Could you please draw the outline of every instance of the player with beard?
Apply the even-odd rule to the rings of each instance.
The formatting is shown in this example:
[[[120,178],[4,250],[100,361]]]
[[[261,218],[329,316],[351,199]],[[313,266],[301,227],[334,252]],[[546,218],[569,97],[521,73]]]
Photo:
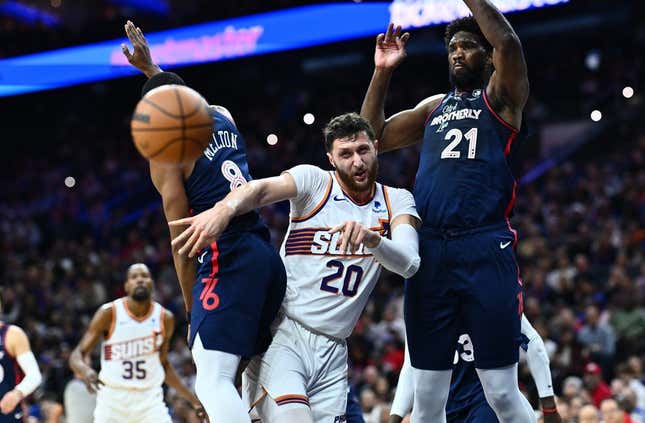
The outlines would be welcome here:
[[[453,88],[449,93],[428,97],[412,109],[403,111],[385,120],[384,102],[392,73],[406,55],[405,46],[410,35],[390,25],[386,34],[378,35],[375,54],[375,70],[360,113],[373,125],[383,152],[423,142],[413,193],[423,222],[419,233],[421,265],[418,273],[406,283],[405,317],[411,362],[414,369],[415,391],[412,422],[446,422],[445,407],[449,392],[454,353],[461,327],[469,334],[476,352],[475,365],[487,399],[501,422],[527,422],[531,420],[522,402],[517,380],[518,345],[520,341],[521,283],[513,249],[518,239],[508,220],[515,201],[516,182],[509,163],[510,153],[522,123],[522,112],[529,93],[527,70],[520,41],[507,20],[489,0],[463,0],[474,16],[455,20],[447,26],[445,40],[448,56],[450,81]]]
[[[419,221],[411,193],[376,183],[378,143],[368,122],[353,112],[333,118],[323,130],[328,159],[334,170],[326,171],[311,165],[296,166],[276,177],[252,181],[229,194],[212,208],[196,216],[169,223],[174,226],[190,225],[172,244],[180,253],[192,256],[222,233],[233,217],[263,206],[286,200],[290,200],[290,225],[281,248],[281,254],[287,274],[287,291],[283,301],[281,313],[274,323],[274,338],[266,353],[253,359],[244,373],[243,397],[258,413],[264,423],[329,423],[345,421],[348,386],[346,341],[363,309],[383,267],[407,278],[415,273],[419,263],[416,227]]]
[[[71,354],[69,362],[71,368],[83,381],[90,392],[98,392],[93,422],[123,422],[128,423],[171,422],[171,418],[164,402],[162,386],[164,382],[191,404],[200,419],[205,416],[204,410],[196,396],[184,385],[168,361],[168,351],[175,323],[173,314],[151,299],[153,283],[149,269],[145,264],[138,263],[130,266],[125,284],[126,296],[103,305],[95,314],[80,342]],[[90,362],[90,356],[96,344],[102,338],[101,353],[101,369],[98,375],[86,362]]]

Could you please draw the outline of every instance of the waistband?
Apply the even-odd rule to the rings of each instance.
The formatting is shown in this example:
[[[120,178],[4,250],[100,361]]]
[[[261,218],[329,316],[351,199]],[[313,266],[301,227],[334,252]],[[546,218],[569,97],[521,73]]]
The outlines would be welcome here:
[[[316,335],[321,336],[339,344],[346,345],[346,340],[344,339],[331,336],[302,323],[302,322],[289,316],[281,310],[279,313],[280,318],[275,320],[281,323],[285,318],[289,320],[304,329]]]
[[[465,228],[441,228],[421,227],[418,232],[423,236],[431,236],[446,239],[452,239],[480,233],[497,231],[503,229],[509,230],[508,223],[504,221],[492,224],[485,225]]]

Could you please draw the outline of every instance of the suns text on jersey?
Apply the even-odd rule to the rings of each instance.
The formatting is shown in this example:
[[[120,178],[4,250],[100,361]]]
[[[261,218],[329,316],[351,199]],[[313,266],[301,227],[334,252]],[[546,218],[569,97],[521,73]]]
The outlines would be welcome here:
[[[313,244],[311,247],[311,253],[319,255],[342,255],[346,254],[340,249],[340,233],[331,234],[327,231],[317,231],[314,235],[313,240]],[[351,254],[356,255],[361,255],[368,256],[372,254],[364,251],[364,246],[362,243],[357,250]]]
[[[106,361],[115,360],[123,360],[130,359],[154,353],[158,351],[160,346],[159,337],[159,333],[153,333],[152,335],[142,338],[113,343],[104,345],[104,357]]]
[[[220,149],[225,148],[229,148],[238,149],[237,139],[238,135],[229,131],[224,130],[214,131],[212,135],[212,140],[204,151],[204,154],[208,160],[212,161],[215,155]]]

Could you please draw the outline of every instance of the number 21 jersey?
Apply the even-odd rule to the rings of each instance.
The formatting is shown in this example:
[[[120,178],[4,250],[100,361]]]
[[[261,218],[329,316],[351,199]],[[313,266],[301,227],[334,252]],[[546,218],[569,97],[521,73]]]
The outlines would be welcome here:
[[[518,131],[500,118],[491,108],[484,89],[478,89],[471,92],[450,92],[427,117],[419,165],[414,188],[414,195],[424,227],[439,229],[461,229],[501,223],[510,216],[515,199],[516,183],[508,162],[508,158]]]

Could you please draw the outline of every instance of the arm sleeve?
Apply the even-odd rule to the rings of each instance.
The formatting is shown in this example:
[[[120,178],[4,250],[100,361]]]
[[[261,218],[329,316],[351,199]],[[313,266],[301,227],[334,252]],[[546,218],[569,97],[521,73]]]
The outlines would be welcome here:
[[[18,356],[17,361],[21,369],[25,375],[24,379],[14,388],[21,392],[25,396],[32,394],[40,384],[42,381],[42,376],[36,360],[32,352],[28,351]]]
[[[405,359],[400,373],[394,398],[389,415],[398,415],[396,416],[404,417],[411,412],[413,406],[414,394],[413,377],[408,348],[406,342],[405,353]]]
[[[301,219],[314,213],[320,208],[327,199],[331,191],[332,179],[330,173],[311,165],[298,165],[286,171],[293,177],[297,191],[296,197],[290,200],[291,206],[291,219]]]
[[[531,374],[535,382],[538,392],[540,398],[550,397],[554,395],[552,383],[552,378],[549,365],[550,365],[544,342],[537,332],[532,326],[524,315],[522,315],[521,326],[521,332],[529,339],[527,352],[527,362]]]
[[[413,276],[418,270],[420,263],[418,234],[415,228],[405,222],[396,226],[391,235],[391,239],[381,237],[377,246],[373,248],[367,248],[366,250],[372,253],[375,259],[385,268],[406,278]]]

